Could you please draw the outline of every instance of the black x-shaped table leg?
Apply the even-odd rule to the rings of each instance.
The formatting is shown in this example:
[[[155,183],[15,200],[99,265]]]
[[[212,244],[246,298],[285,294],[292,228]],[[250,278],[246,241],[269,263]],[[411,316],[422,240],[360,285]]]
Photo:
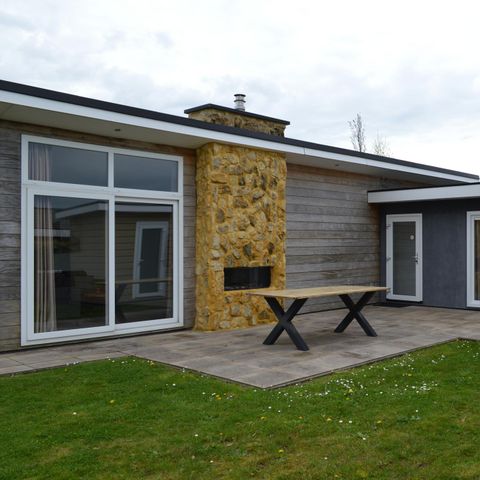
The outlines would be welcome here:
[[[266,339],[264,340],[263,344],[268,345],[274,344],[282,332],[285,330],[298,349],[304,351],[308,351],[309,349],[307,345],[295,327],[292,323],[292,320],[304,304],[307,299],[295,299],[286,312],[284,310],[276,298],[272,297],[265,297],[265,299],[268,304],[277,318],[278,322]]]
[[[307,352],[309,348],[293,324],[292,320],[304,304],[307,299],[295,299],[286,312],[275,297],[265,297],[266,301],[277,318],[278,322],[264,341],[263,344],[268,345],[274,344],[284,330],[285,330],[298,349]],[[339,296],[349,310],[349,312],[336,328],[334,332],[338,333],[343,332],[355,318],[367,335],[373,337],[378,336],[361,311],[373,296],[376,292],[366,292],[356,304],[347,293]]]
[[[377,336],[376,332],[366,319],[364,315],[360,312],[373,296],[376,292],[366,292],[359,300],[356,304],[355,304],[348,294],[340,295],[340,297],[349,310],[349,312],[334,331],[337,333],[343,332],[355,318],[366,334],[373,337]]]

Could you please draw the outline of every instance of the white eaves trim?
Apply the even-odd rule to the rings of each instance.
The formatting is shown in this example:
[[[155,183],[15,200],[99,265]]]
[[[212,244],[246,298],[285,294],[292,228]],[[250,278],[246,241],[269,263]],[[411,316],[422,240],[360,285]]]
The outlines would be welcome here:
[[[451,174],[444,172],[440,172],[432,170],[426,170],[420,167],[416,167],[396,164],[371,159],[356,157],[352,157],[348,155],[338,153],[322,151],[309,148],[305,148],[303,153],[307,156],[323,158],[327,158],[339,162],[352,163],[369,167],[401,172],[443,179],[457,182],[470,183],[478,181],[474,179],[470,179],[463,176]]]
[[[420,201],[467,198],[480,197],[480,182],[475,184],[425,188],[384,191],[368,192],[368,203],[382,203],[405,202]]]
[[[290,154],[302,155],[306,157],[333,160],[344,164],[363,165],[369,167],[454,181],[467,183],[476,181],[463,176],[430,170],[417,167],[402,165],[333,152],[272,141],[205,129],[169,122],[120,113],[32,96],[8,91],[0,90],[0,102],[75,116],[132,126],[189,136],[205,140],[205,142],[214,141],[245,146]]]
[[[304,153],[304,149],[300,147],[226,133],[213,131],[185,125],[120,113],[114,112],[52,100],[11,92],[4,91],[0,91],[0,102],[10,103],[27,107],[45,110],[87,118],[91,118],[120,124],[150,129],[172,133],[176,133],[194,137],[203,138],[208,141],[219,141],[267,149],[274,151],[281,151],[287,153],[293,153],[300,154]]]

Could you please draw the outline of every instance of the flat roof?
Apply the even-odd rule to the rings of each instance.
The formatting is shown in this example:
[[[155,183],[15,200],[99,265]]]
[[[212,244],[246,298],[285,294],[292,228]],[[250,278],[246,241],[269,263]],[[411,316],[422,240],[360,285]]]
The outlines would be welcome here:
[[[98,134],[116,136],[123,138],[121,134],[115,134],[105,127],[106,122],[121,124],[120,119],[131,130],[140,128],[158,131],[169,131],[156,143],[176,141],[173,145],[183,146],[179,142],[180,138],[189,139],[190,143],[183,145],[187,148],[197,148],[201,141],[222,141],[233,144],[239,144],[285,152],[293,163],[299,163],[327,168],[339,167],[348,171],[367,173],[382,170],[393,175],[394,171],[400,171],[411,178],[422,175],[440,181],[469,183],[480,180],[478,175],[367,153],[306,141],[257,132],[235,127],[225,126],[151,110],[104,101],[8,81],[0,80],[0,91],[6,92],[0,100],[0,119],[40,124],[46,119],[46,113],[54,113],[58,116],[51,120],[49,126],[56,126],[73,129],[86,128],[86,124],[80,122],[80,118],[92,118],[87,130],[88,134],[95,125],[99,126]],[[66,108],[60,109],[57,103],[81,107],[75,111]],[[44,100],[39,102],[25,101],[26,96]],[[65,123],[66,117],[75,119],[70,126]],[[128,120],[126,116],[145,120],[144,122]],[[112,116],[100,115],[99,111],[117,114]],[[165,128],[176,124],[179,128]],[[94,111],[96,123],[92,120]],[[18,106],[17,112],[11,107]],[[309,161],[302,163],[303,157]]]
[[[388,203],[410,202],[421,201],[450,200],[472,198],[476,198],[480,197],[480,181],[474,183],[437,186],[419,187],[399,189],[373,190],[368,192],[368,202],[373,204]]]

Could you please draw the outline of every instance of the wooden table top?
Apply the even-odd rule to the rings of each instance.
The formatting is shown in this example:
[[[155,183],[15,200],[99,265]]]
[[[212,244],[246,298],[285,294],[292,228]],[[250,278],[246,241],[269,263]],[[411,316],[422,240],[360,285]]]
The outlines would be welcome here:
[[[293,299],[299,299],[321,297],[347,294],[373,292],[390,290],[386,287],[351,285],[337,285],[333,286],[289,289],[261,289],[249,290],[245,292],[251,295],[267,297],[271,297]]]

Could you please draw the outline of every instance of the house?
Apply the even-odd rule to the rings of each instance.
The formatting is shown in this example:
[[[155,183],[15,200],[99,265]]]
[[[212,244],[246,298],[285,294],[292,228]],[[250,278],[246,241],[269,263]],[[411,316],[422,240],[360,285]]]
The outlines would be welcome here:
[[[284,137],[289,122],[244,111],[244,96],[237,95],[235,109],[208,104],[186,110],[186,118],[3,81],[0,84],[0,350],[11,350],[38,345],[193,327],[203,330],[238,328],[272,321],[272,315],[262,298],[246,296],[244,288],[346,284],[387,284],[392,287],[391,299],[462,308],[478,306],[480,287],[477,280],[477,234],[480,217],[476,199],[478,176]],[[305,312],[340,307],[336,301],[323,299],[307,303]]]

